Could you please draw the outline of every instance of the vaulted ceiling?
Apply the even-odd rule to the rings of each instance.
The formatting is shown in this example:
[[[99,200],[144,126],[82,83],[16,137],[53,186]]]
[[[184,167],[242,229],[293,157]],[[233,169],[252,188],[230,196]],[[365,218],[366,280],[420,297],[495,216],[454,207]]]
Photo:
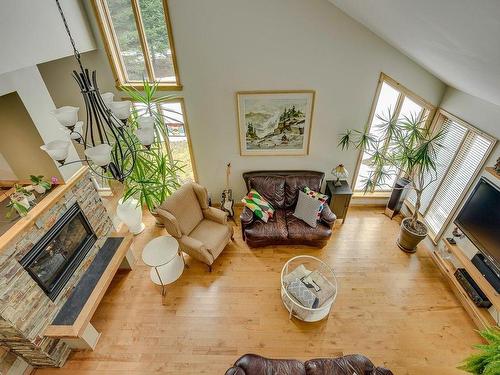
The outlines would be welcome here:
[[[500,0],[330,0],[329,1],[435,75],[448,85],[500,106]]]

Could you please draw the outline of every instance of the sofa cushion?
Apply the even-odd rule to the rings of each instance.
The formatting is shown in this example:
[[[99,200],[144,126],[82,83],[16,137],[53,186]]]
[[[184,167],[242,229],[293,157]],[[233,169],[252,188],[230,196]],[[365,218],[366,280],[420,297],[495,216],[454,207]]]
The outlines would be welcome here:
[[[281,209],[276,209],[273,217],[266,223],[259,220],[255,221],[249,226],[245,230],[245,236],[250,240],[255,242],[262,241],[270,242],[275,241],[282,241],[287,239],[288,237],[287,225],[285,217],[285,210]]]
[[[189,236],[203,243],[207,249],[209,249],[214,259],[218,257],[221,253],[228,241],[232,234],[232,231],[230,227],[226,225],[222,225],[214,221],[206,219],[200,220],[200,222],[189,235]]]
[[[306,375],[304,364],[298,360],[276,359],[270,359],[252,354],[246,354],[235,362],[235,366],[243,369],[245,374],[250,375],[302,375]]]
[[[180,188],[164,201],[160,207],[160,208],[169,212],[177,219],[182,234],[189,235],[191,232],[203,218],[203,214],[196,194],[191,183],[187,183]]]
[[[258,192],[276,209],[283,208],[285,200],[285,177],[281,176],[276,176],[270,175],[268,176],[253,176],[249,178],[248,183],[249,190],[254,189]]]
[[[323,178],[323,175],[313,174],[309,175],[305,174],[300,176],[294,175],[286,176],[284,190],[285,188],[285,196],[284,207],[287,209],[295,207],[297,200],[299,191],[303,191],[305,187],[309,187],[312,190],[316,191],[320,191]]]
[[[327,241],[330,237],[332,233],[331,229],[327,226],[321,222],[318,222],[316,228],[313,228],[300,219],[296,218],[293,210],[286,210],[285,217],[286,215],[286,224],[288,232],[288,238],[297,240],[298,239],[302,239],[306,241]]]
[[[350,375],[354,374],[363,375],[389,375],[393,372],[382,368],[377,368],[367,357],[357,354],[355,355],[346,355],[346,356],[333,359],[327,358],[313,359],[305,362],[306,375]]]

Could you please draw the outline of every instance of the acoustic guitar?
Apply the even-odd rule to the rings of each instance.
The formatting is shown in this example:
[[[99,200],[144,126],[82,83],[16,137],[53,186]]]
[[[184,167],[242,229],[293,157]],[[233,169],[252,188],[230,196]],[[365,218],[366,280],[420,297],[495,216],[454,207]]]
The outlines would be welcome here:
[[[231,166],[231,162],[226,165],[226,187],[223,191],[221,197],[221,209],[226,212],[228,213],[229,217],[233,218],[234,214],[234,201],[232,195],[232,190],[229,186],[229,179]]]

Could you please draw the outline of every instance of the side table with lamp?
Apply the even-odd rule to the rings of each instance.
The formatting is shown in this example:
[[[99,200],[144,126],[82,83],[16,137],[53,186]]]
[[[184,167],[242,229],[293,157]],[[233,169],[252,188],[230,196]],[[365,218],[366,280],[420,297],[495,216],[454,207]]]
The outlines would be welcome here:
[[[342,223],[344,223],[352,196],[353,193],[346,179],[349,175],[343,164],[340,164],[330,172],[336,177],[336,180],[327,180],[325,194],[330,197],[329,205],[333,213],[334,212],[338,219],[342,219]]]

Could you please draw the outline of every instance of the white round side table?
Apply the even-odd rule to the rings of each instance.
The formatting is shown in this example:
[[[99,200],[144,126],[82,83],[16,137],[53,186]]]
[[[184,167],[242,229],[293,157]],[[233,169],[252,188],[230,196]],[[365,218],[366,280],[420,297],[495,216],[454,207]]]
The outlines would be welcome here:
[[[144,248],[142,254],[142,259],[146,265],[152,267],[150,273],[151,280],[156,284],[162,286],[162,296],[165,296],[165,286],[177,280],[183,272],[185,263],[182,254],[179,250],[179,246],[177,241],[175,238],[168,236],[160,236],[150,241]]]

